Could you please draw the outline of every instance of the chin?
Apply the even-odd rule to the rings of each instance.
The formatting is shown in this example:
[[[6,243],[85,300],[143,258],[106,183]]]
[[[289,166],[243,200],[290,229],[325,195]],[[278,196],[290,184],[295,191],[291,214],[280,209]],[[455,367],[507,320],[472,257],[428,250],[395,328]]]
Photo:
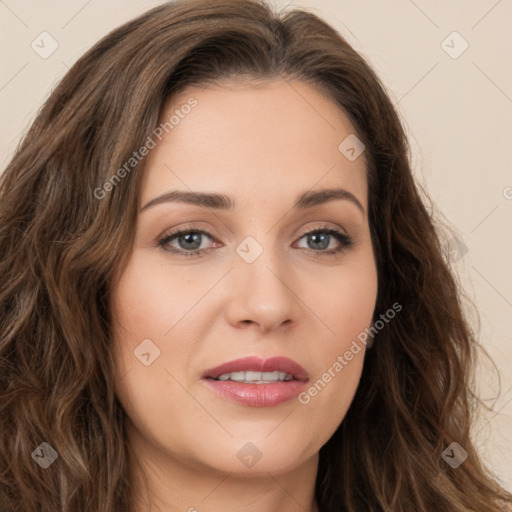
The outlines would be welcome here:
[[[225,442],[210,442],[207,451],[197,454],[204,464],[223,473],[229,473],[247,476],[263,476],[268,477],[269,472],[275,475],[292,471],[310,458],[316,455],[320,447],[314,447],[297,433],[297,438],[289,435],[284,438],[275,432],[266,439],[271,429],[263,433],[256,435],[252,434],[242,439],[238,436]],[[216,445],[216,449],[212,451],[212,444]]]

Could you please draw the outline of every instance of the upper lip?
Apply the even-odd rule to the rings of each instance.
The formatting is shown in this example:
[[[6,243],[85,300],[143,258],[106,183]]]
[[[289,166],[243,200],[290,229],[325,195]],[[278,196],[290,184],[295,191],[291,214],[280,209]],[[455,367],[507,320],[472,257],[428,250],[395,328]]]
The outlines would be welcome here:
[[[286,357],[273,357],[266,359],[254,356],[250,356],[227,362],[213,368],[207,370],[203,373],[202,378],[217,378],[221,375],[232,372],[247,371],[270,372],[279,371],[292,375],[294,379],[306,382],[309,380],[308,372],[298,363]]]

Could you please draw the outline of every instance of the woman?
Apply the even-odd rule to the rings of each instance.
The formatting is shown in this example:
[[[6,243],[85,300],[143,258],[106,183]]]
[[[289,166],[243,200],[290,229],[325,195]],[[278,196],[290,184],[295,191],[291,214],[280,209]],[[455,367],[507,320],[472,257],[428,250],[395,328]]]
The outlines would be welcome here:
[[[464,315],[456,282],[443,256],[438,234],[413,180],[406,138],[396,111],[371,68],[330,26],[311,14],[298,10],[280,15],[256,0],[183,0],[164,4],[110,33],[77,62],[48,99],[0,180],[1,301],[1,511],[283,510],[288,511],[500,511],[512,498],[483,466],[469,436],[476,399],[470,387],[478,345]]]

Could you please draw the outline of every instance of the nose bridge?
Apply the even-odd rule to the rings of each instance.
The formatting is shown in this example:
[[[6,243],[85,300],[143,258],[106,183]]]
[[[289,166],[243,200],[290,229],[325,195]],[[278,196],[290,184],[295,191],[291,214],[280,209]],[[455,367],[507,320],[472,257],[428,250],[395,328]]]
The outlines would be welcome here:
[[[237,269],[237,273],[241,279],[245,281],[249,279],[253,287],[264,288],[269,288],[268,291],[275,293],[281,290],[284,285],[281,280],[287,276],[277,277],[283,274],[283,269],[287,266],[284,261],[284,252],[274,240],[273,232],[269,233],[261,233],[255,236],[249,235],[237,246],[236,251],[238,258],[236,265]]]
[[[285,252],[274,242],[275,234],[271,231],[266,233],[247,236],[236,248],[235,268],[231,278],[234,282],[231,296],[230,321],[235,323],[251,321],[259,324],[261,328],[267,330],[277,327],[283,323],[292,320],[296,320],[298,313],[298,302],[293,290],[293,284],[289,264],[285,260]]]

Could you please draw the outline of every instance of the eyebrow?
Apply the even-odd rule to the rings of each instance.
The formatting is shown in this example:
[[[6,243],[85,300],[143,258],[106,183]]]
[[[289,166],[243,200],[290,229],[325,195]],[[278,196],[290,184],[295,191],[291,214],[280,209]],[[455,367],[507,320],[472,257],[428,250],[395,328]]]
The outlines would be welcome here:
[[[172,202],[182,202],[202,207],[220,210],[227,210],[234,209],[236,205],[235,201],[229,197],[223,194],[186,191],[171,191],[152,199],[141,208],[141,212],[160,204]],[[299,196],[293,206],[294,210],[302,210],[316,206],[334,200],[346,200],[351,202],[356,205],[365,216],[364,208],[358,199],[350,192],[344,189],[338,188],[315,191],[306,191]]]

